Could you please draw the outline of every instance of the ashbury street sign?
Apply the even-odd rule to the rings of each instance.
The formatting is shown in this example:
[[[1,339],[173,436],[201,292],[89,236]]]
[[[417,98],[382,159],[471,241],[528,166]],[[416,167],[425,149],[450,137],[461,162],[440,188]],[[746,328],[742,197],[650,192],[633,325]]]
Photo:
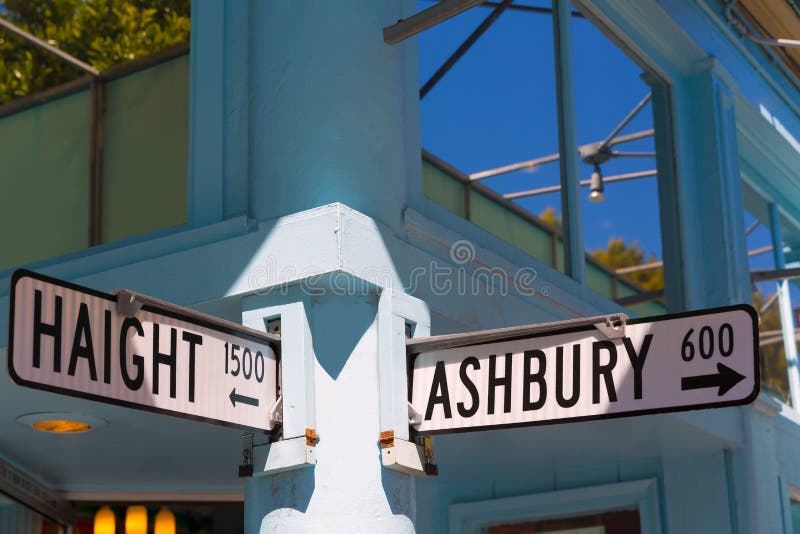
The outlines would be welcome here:
[[[268,431],[273,427],[268,414],[277,399],[276,340],[264,334],[182,308],[146,298],[141,307],[119,302],[123,295],[110,295],[26,271],[16,271],[12,279],[8,368],[11,378],[20,385],[93,400],[251,430]]]
[[[409,341],[409,353],[413,360],[411,376],[411,404],[421,421],[414,425],[421,435],[527,425],[534,425],[748,404],[756,399],[759,391],[758,336],[756,313],[750,306],[737,306],[680,314],[631,320],[617,326],[586,324],[558,329],[524,336],[524,329],[506,329],[505,339],[492,338],[491,332],[467,334],[466,340],[492,339],[490,343],[480,341],[458,346],[458,335]]]

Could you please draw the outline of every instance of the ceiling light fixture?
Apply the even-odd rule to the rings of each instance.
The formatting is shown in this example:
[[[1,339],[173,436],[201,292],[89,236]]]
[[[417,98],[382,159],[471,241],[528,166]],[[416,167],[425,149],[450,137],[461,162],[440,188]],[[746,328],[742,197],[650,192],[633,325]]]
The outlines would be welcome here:
[[[127,508],[125,518],[125,534],[147,534],[148,520],[148,516],[146,507],[141,505],[132,505]]]
[[[595,165],[590,181],[590,191],[589,200],[593,202],[600,202],[605,199],[604,192],[603,177],[599,166]]]
[[[54,433],[81,433],[91,431],[92,427],[88,424],[83,422],[70,420],[58,419],[48,419],[46,420],[38,421],[31,424],[31,427],[38,431]]]
[[[79,434],[88,432],[107,425],[107,421],[97,418],[80,414],[64,412],[42,412],[22,415],[16,418],[17,423],[41,432],[55,434]]]
[[[93,534],[115,534],[116,528],[116,518],[114,513],[109,506],[102,506],[96,513],[94,519]]]
[[[168,507],[162,507],[156,515],[155,517],[154,534],[176,534],[176,519],[174,514]]]

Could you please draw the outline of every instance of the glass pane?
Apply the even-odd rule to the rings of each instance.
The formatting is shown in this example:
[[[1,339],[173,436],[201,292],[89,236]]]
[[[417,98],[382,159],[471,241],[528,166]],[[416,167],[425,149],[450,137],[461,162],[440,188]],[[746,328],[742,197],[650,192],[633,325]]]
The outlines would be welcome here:
[[[63,534],[66,530],[55,523],[34,511],[0,493],[0,532],[4,533],[25,534]]]
[[[421,100],[421,115],[423,158],[423,192],[430,199],[549,266],[559,268],[562,262],[556,256],[559,241],[558,212],[560,208],[558,152],[552,21],[550,14],[521,9],[527,3],[519,1],[501,13],[474,44],[435,85],[428,83],[444,63],[495,10],[495,5],[476,7],[419,34],[420,60],[420,83],[425,93]],[[504,196],[512,193],[556,185],[555,191],[530,198],[511,199]],[[520,165],[515,171],[500,168],[545,157],[546,163]],[[433,1],[418,1],[418,10],[430,7]]]
[[[661,234],[652,106],[649,87],[643,80],[644,71],[590,21],[582,17],[573,17],[572,24],[577,139],[580,157],[581,205],[584,242],[587,252],[587,286],[609,299],[619,301],[633,314],[661,315],[666,311],[658,292],[664,289]]]
[[[754,283],[753,305],[759,315],[759,332],[761,375],[761,386],[763,390],[783,401],[789,403],[790,397],[785,351],[777,290],[778,280]],[[775,262],[772,248],[772,239],[768,221],[762,221],[746,209],[743,222],[747,233],[748,260],[750,271],[775,269]],[[755,197],[746,192],[745,198],[746,205],[760,213]],[[790,284],[790,299],[794,302],[798,302],[800,293],[794,284]],[[761,203],[766,205],[762,198]]]
[[[568,518],[551,519],[513,523],[494,526],[488,528],[488,534],[641,534],[640,519],[638,510],[625,510],[621,511],[612,511],[583,516]]]

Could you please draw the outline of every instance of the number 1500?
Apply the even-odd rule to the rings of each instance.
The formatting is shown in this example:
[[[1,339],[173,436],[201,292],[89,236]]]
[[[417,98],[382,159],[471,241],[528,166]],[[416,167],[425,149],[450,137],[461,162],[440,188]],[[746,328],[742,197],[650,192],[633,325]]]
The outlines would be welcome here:
[[[229,345],[226,341],[225,346],[225,374],[229,374],[233,376],[237,376],[241,373],[245,379],[250,379],[253,375],[257,382],[261,383],[264,377],[265,363],[265,358],[261,351],[256,351],[255,357],[249,348],[245,347],[240,356],[238,352],[243,348],[236,344],[231,344],[229,349]]]

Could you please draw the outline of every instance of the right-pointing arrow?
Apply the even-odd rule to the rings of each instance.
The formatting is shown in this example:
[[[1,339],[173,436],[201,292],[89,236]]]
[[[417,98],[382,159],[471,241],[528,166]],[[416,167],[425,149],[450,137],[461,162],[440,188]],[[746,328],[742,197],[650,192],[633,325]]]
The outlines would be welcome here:
[[[685,377],[681,378],[681,390],[701,389],[718,387],[718,396],[722,396],[746,377],[722,363],[717,363],[718,374],[714,374]]]

